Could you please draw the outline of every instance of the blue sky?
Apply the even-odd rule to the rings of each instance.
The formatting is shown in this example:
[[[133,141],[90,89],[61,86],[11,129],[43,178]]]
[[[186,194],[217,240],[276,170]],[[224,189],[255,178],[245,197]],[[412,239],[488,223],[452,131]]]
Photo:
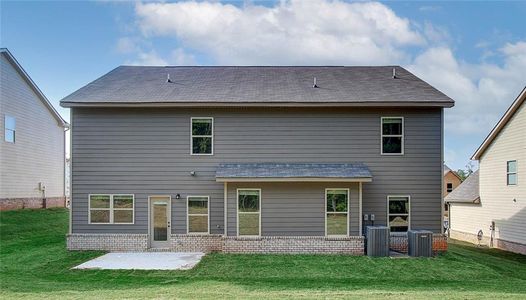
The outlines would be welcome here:
[[[166,2],[114,2],[108,1],[86,2],[76,1],[34,2],[0,1],[0,47],[8,47],[30,75],[66,119],[70,117],[68,110],[57,107],[60,99],[119,65],[130,64],[163,65],[374,65],[393,64],[402,65],[456,100],[456,107],[446,111],[446,162],[454,168],[464,168],[471,155],[508,106],[526,84],[526,2],[435,2],[431,1],[355,2],[314,0],[310,1]]]

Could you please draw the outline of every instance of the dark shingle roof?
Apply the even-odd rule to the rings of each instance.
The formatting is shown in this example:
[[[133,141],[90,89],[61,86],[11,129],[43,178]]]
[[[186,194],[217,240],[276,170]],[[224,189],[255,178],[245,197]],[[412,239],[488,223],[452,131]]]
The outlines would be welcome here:
[[[216,179],[239,178],[258,178],[262,179],[269,178],[319,178],[348,179],[357,178],[368,179],[372,178],[372,174],[366,165],[362,163],[343,163],[339,164],[315,163],[227,163],[220,164],[216,171]]]
[[[463,181],[460,185],[456,188],[444,198],[445,202],[458,203],[480,203],[479,182],[479,171],[477,170]]]
[[[121,66],[81,88],[63,99],[61,105],[67,107],[78,105],[216,105],[277,105],[287,103],[292,106],[319,104],[377,106],[399,105],[422,106],[428,105],[446,107],[453,107],[454,101],[436,89],[401,67],[385,66],[375,67],[240,67],[178,67]],[[396,68],[396,79],[392,78],[393,68]],[[312,88],[315,76],[318,88]],[[169,73],[171,82],[166,82]]]

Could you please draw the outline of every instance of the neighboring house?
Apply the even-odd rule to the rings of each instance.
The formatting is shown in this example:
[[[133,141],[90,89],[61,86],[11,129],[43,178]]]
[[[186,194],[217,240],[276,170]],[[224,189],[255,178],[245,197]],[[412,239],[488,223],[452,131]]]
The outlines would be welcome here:
[[[445,237],[442,233],[443,109],[454,105],[454,101],[401,67],[155,67],[121,66],[64,98],[60,104],[71,109],[72,135],[72,206],[68,249],[140,250],[163,248],[179,251],[206,251],[278,253],[340,253],[363,254],[363,230],[367,224],[388,225],[402,243],[407,229],[426,229],[435,233],[437,244],[444,248]]]
[[[68,124],[63,120],[48,100],[8,50],[0,48],[1,66],[0,107],[2,139],[0,143],[0,210],[64,206],[65,200],[65,130]]]
[[[450,169],[447,165],[444,165],[443,191],[443,197],[445,197],[461,184],[462,180],[458,174],[454,171]],[[444,216],[447,221],[448,215],[448,206],[445,202],[444,205]]]
[[[472,157],[475,160],[479,160],[479,171],[471,175],[455,190],[444,199],[450,204],[450,236],[454,238],[487,245],[519,253],[526,254],[526,107],[525,103],[526,93],[526,87],[507,111]]]

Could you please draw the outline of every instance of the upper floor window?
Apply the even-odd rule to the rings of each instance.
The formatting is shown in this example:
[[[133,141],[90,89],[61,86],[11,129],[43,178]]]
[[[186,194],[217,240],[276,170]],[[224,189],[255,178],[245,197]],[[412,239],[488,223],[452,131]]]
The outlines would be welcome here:
[[[5,129],[4,131],[5,140],[6,142],[15,143],[16,123],[16,122],[15,118],[7,115],[5,115],[4,125]]]
[[[409,202],[410,200],[409,196],[388,196],[388,225],[390,228],[391,232],[404,232],[408,231],[410,222],[410,206]]]
[[[382,143],[381,154],[392,155],[400,155],[404,154],[404,121],[402,117],[381,117],[381,137]]]
[[[201,118],[191,118],[191,155],[213,155],[213,118],[209,117]]]
[[[452,183],[447,183],[447,192],[449,193],[453,191],[453,187]]]
[[[517,185],[517,161],[515,160],[511,160],[513,161],[507,161],[507,185]]]

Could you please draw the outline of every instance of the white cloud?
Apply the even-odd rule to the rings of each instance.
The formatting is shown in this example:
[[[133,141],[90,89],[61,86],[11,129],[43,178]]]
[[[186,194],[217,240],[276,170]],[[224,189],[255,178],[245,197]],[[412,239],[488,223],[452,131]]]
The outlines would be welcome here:
[[[115,44],[115,49],[118,53],[125,54],[136,52],[138,49],[138,45],[137,47],[136,43],[133,38],[127,37],[123,37],[118,39],[116,45]]]
[[[193,48],[211,56],[219,64],[350,64],[388,64],[404,62],[410,60],[403,48],[427,43],[420,33],[413,29],[408,19],[399,17],[388,7],[379,3],[348,3],[340,1],[303,1],[293,0],[280,2],[272,7],[250,4],[240,7],[229,4],[202,2],[155,3],[137,4],[135,9],[141,31],[146,37],[157,36],[175,37],[187,47]]]
[[[178,48],[174,50],[173,50],[171,54],[171,58],[170,63],[174,65],[196,65],[195,55],[186,52],[183,48]]]
[[[456,106],[446,112],[446,131],[452,135],[473,134],[481,134],[489,132],[493,126],[522,89],[526,83],[526,42],[519,42],[512,44],[508,43],[498,51],[503,59],[502,65],[485,63],[481,64],[471,64],[460,61],[455,58],[451,49],[444,47],[430,48],[416,58],[413,64],[407,67],[414,73],[445,93],[456,101]]]
[[[168,62],[158,55],[156,51],[152,50],[148,52],[144,52],[140,51],[137,54],[137,59],[131,61],[127,61],[126,64],[131,65],[155,66],[163,66],[168,65]]]

